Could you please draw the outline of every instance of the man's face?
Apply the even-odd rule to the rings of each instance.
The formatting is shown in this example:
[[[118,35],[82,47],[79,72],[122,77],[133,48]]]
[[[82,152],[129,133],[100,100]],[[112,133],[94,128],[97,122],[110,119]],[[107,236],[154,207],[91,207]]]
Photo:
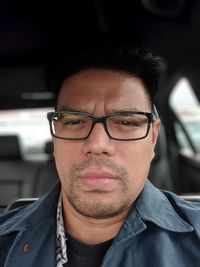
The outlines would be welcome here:
[[[53,138],[55,160],[62,187],[62,192],[64,204],[81,214],[87,217],[96,218],[108,218],[119,214],[124,211],[129,209],[140,193],[147,178],[151,161],[154,156],[154,149],[161,121],[157,120],[150,128],[149,134],[145,139],[132,141],[118,141],[109,138],[104,129],[103,124],[99,123],[95,125],[91,134],[86,140],[64,140]],[[64,81],[58,98],[57,107],[57,111],[81,111],[90,113],[99,116],[121,111],[140,111],[151,112],[150,104],[143,85],[139,79],[114,71],[89,69],[72,76]]]

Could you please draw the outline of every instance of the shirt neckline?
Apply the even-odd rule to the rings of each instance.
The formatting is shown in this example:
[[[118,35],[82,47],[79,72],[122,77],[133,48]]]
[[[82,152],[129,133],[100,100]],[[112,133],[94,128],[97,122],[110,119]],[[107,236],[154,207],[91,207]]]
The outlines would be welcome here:
[[[74,238],[67,233],[66,232],[67,240],[67,246],[68,250],[77,255],[80,257],[89,258],[87,259],[96,258],[102,258],[106,252],[109,248],[113,240],[113,239],[97,244],[86,244],[79,241]]]

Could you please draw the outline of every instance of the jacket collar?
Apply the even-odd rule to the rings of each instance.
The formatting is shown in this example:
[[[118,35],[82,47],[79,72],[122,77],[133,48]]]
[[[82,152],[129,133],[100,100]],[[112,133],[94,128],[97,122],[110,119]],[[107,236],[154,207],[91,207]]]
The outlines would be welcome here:
[[[148,226],[148,222],[151,222],[159,227],[168,231],[177,232],[193,232],[193,227],[181,218],[175,210],[167,198],[164,193],[155,187],[147,180],[143,189],[137,200],[135,202],[117,236],[114,241],[115,244],[123,240],[139,234],[145,230]]]
[[[193,227],[182,218],[180,216],[175,210],[169,200],[163,192],[155,187],[147,180],[147,181],[137,201],[135,206],[141,217],[143,221],[149,221],[166,230],[174,232],[189,232],[193,231]],[[177,196],[174,197],[177,198]]]

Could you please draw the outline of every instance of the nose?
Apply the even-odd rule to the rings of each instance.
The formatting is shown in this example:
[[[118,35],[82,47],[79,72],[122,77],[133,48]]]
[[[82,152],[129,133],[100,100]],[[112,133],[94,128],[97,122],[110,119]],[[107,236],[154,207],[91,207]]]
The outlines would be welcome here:
[[[110,139],[110,138],[107,134],[102,123],[96,123],[90,135],[84,142],[85,142],[83,146],[83,153],[86,155],[99,155],[103,154],[106,155],[111,156],[114,154],[115,150],[115,140]]]

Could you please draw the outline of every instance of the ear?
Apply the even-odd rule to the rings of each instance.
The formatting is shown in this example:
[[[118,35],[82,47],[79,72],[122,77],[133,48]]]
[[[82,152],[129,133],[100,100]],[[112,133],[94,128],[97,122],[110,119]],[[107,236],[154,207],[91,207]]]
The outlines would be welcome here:
[[[152,123],[152,132],[151,136],[152,146],[152,155],[151,160],[152,158],[152,161],[155,156],[155,148],[158,137],[158,136],[160,129],[161,122],[160,119],[158,119]]]
[[[160,119],[158,119],[152,123],[152,143],[154,146],[155,147],[159,133],[160,129],[161,123]]]
[[[158,136],[159,134],[161,123],[160,119],[157,119],[154,123],[153,121],[152,128],[152,160],[155,156],[155,148],[157,141]]]

